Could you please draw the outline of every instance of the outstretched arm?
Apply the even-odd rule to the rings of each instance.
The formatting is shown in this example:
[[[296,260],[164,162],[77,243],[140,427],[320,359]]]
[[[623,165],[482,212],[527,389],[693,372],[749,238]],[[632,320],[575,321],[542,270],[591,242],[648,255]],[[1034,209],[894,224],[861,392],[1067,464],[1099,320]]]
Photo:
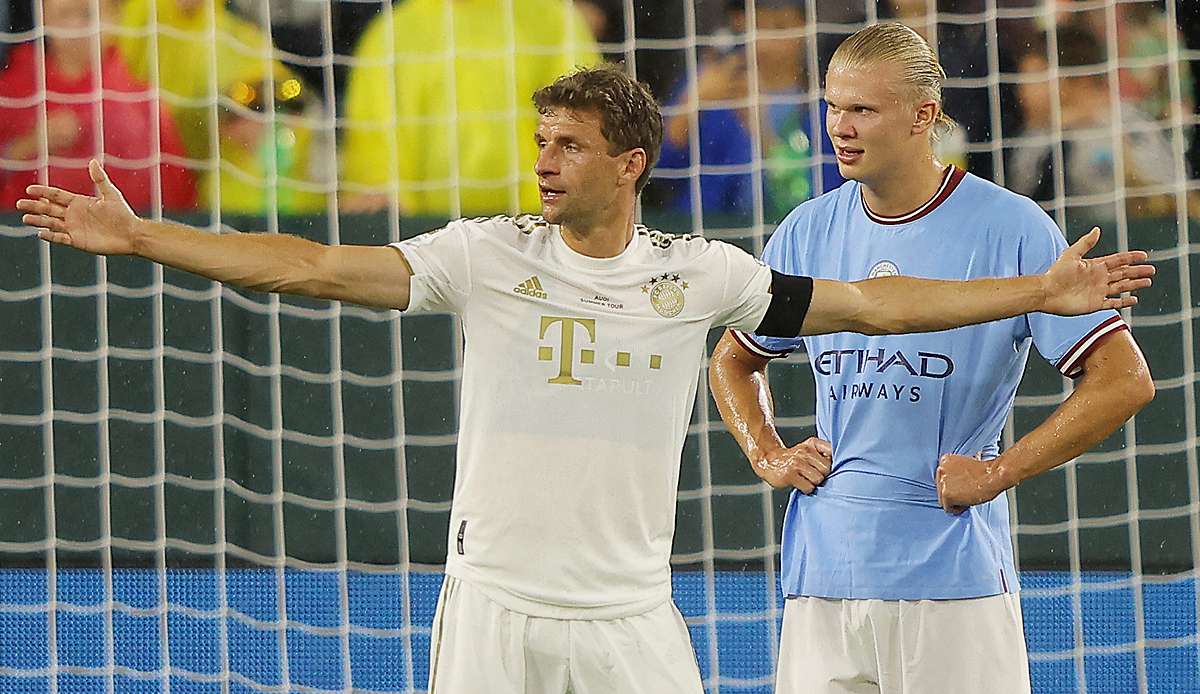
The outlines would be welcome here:
[[[1080,315],[1106,308],[1123,308],[1136,304],[1136,297],[1122,294],[1150,286],[1154,267],[1142,264],[1148,256],[1142,251],[1132,251],[1091,259],[1082,257],[1098,242],[1100,231],[1096,228],[1067,249],[1045,274],[1001,279],[983,279],[964,282],[929,280],[901,276],[871,279],[850,283],[822,280],[814,280],[811,303],[800,333],[809,335],[843,331],[878,334],[936,331],[1000,319],[1031,312],[1042,312],[1063,315]]]
[[[984,461],[959,455],[942,455],[936,476],[939,500],[946,510],[957,514],[969,506],[986,502],[1023,481],[1055,467],[1085,452],[1117,429],[1154,397],[1155,387],[1143,355],[1128,330],[1109,334],[1084,361],[1084,374],[1071,395],[1040,425],[995,459]]]
[[[134,255],[225,283],[249,289],[352,302],[373,307],[407,309],[412,269],[396,248],[377,246],[328,246],[294,236],[275,234],[214,234],[180,224],[155,222],[138,218],[95,160],[89,164],[89,172],[97,188],[98,197],[82,195],[50,186],[34,185],[27,189],[28,198],[16,202],[24,223],[39,229],[38,238],[95,254],[110,255]]]

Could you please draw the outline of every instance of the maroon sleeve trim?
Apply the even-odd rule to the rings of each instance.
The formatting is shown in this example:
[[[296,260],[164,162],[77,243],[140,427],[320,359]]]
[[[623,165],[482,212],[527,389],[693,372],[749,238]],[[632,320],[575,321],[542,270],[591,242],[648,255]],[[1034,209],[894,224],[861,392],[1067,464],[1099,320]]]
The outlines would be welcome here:
[[[766,359],[772,359],[784,357],[790,354],[790,350],[774,350],[764,347],[756,342],[749,334],[736,330],[730,330],[736,342],[746,350],[752,354],[759,356]]]
[[[1086,359],[1103,340],[1107,336],[1123,330],[1128,330],[1128,327],[1120,316],[1112,316],[1097,326],[1074,345],[1055,366],[1065,377],[1076,378],[1083,374],[1083,364]]]

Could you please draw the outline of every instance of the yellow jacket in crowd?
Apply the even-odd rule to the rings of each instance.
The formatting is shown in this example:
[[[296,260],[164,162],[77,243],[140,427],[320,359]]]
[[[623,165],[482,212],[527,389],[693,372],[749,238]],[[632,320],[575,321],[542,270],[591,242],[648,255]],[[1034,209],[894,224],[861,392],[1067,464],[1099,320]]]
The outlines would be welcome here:
[[[276,212],[283,214],[311,214],[325,211],[337,164],[332,131],[323,130],[321,100],[293,73],[277,63],[272,84],[261,67],[256,66],[226,87],[219,114],[220,172],[219,178],[205,177],[202,189],[202,200],[218,200],[222,211],[228,213],[258,215]],[[274,87],[274,99],[268,99],[268,91]],[[267,110],[271,100],[274,106],[274,114]],[[214,189],[214,179],[219,183],[219,191]],[[271,186],[273,172],[275,185]]]
[[[150,83],[153,54],[151,31],[157,43],[158,83],[162,90],[164,102],[175,118],[189,155],[197,159],[207,159],[211,150],[212,104],[215,95],[223,93],[233,81],[255,69],[265,73],[265,65],[270,62],[270,44],[268,38],[254,25],[234,15],[218,0],[127,0],[121,20],[122,30],[118,45],[134,75]]]
[[[342,192],[348,199],[364,193],[378,195],[398,186],[400,209],[409,214],[479,214],[538,210],[539,200],[533,167],[537,151],[532,138],[538,116],[531,102],[532,92],[578,65],[592,65],[599,61],[596,45],[581,17],[563,0],[406,0],[374,20],[361,39],[347,90]]]

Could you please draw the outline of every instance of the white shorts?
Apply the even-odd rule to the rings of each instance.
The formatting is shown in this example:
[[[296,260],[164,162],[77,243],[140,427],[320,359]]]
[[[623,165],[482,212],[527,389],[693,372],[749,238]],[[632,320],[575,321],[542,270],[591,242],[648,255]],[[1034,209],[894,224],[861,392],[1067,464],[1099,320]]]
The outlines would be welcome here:
[[[946,692],[969,692],[973,694],[1030,694],[1029,668],[1018,594],[1010,593],[974,599],[901,601],[830,599],[807,597],[786,599],[777,673],[776,694],[924,694]]]
[[[684,620],[670,600],[642,615],[612,620],[562,620],[534,617],[507,610],[467,583],[449,576],[445,578],[431,631],[429,694],[703,694],[699,670]]]

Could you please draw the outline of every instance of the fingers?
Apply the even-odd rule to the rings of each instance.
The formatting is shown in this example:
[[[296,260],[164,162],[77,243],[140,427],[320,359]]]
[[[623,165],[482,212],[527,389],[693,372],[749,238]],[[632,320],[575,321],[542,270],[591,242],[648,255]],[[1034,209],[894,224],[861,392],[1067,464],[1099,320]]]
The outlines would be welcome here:
[[[38,232],[38,237],[41,239],[52,243],[71,246],[71,238],[67,233],[44,230]]]
[[[789,476],[788,481],[792,487],[807,495],[812,494],[815,490],[817,485],[813,483],[797,471],[793,471]]]
[[[1128,279],[1110,283],[1107,291],[1110,294],[1117,294],[1134,291],[1147,288],[1152,285],[1152,280],[1147,277],[1142,279]]]
[[[64,206],[68,206],[72,200],[78,197],[84,197],[56,187],[41,185],[31,185],[26,188],[26,193],[32,198],[44,198],[56,204]]]
[[[816,437],[812,437],[803,443],[809,444],[816,452],[825,457],[832,458],[833,452],[832,447],[830,442]]]
[[[1157,272],[1153,265],[1127,265],[1127,267],[1111,270],[1109,274],[1109,283],[1116,282],[1122,280],[1147,279],[1154,276]]]
[[[1148,278],[1156,275],[1156,268],[1152,265],[1131,265],[1115,268],[1108,273],[1108,278],[1110,282],[1114,282],[1118,280],[1132,278]]]
[[[1127,296],[1105,299],[1102,304],[1102,309],[1120,309],[1132,307],[1138,303],[1138,297],[1131,295]]]
[[[958,505],[951,503],[947,497],[944,480],[939,467],[936,477],[937,481],[936,486],[939,505],[947,512],[954,515],[959,515],[963,513],[967,507]]]
[[[1099,227],[1092,227],[1094,228],[1071,245],[1070,250],[1076,253],[1078,257],[1082,257],[1094,247],[1100,238],[1100,231]]]
[[[16,207],[19,211],[40,215],[47,215],[60,218],[65,216],[66,208],[63,206],[43,198],[38,200],[26,199],[17,200]]]
[[[26,214],[22,216],[22,222],[26,225],[55,232],[66,232],[66,227],[65,222],[60,218],[48,215],[30,214]]]
[[[955,457],[951,454],[944,454],[939,459],[939,464],[935,472],[935,486],[937,493],[939,505],[947,512],[956,515],[963,513],[967,508],[950,502],[948,490],[949,480],[949,466],[954,463]],[[976,456],[975,460],[981,459],[981,453]]]
[[[828,470],[823,470],[809,466],[801,466],[797,471],[802,477],[814,487],[819,486],[824,480]]]
[[[109,197],[115,195],[119,195],[118,191],[108,178],[106,173],[98,161],[92,158],[89,163],[89,174],[92,180],[95,185],[100,197]]]
[[[1115,253],[1094,259],[1095,260],[1103,263],[1108,269],[1113,270],[1123,266],[1133,265],[1137,263],[1144,263],[1148,258],[1148,254],[1144,251],[1135,250]]]

